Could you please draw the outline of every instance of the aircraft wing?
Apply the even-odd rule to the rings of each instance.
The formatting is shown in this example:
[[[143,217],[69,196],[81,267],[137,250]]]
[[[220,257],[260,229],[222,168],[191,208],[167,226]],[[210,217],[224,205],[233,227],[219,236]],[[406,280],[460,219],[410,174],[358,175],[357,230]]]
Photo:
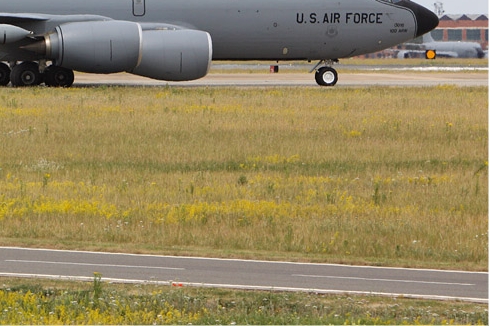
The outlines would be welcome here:
[[[0,13],[0,23],[5,24],[12,24],[30,22],[34,22],[45,21],[49,19],[46,15],[35,14],[27,13],[18,14],[6,13]]]
[[[42,34],[51,30],[55,27],[61,24],[74,22],[105,21],[112,20],[112,18],[99,15],[55,15],[32,13],[0,13],[0,25],[9,25],[19,27],[27,30],[35,34]]]
[[[97,21],[109,21],[114,19],[109,17],[98,15],[55,15],[31,13],[0,13],[0,25],[4,24],[16,26],[29,30],[36,34],[41,34],[49,31],[58,25],[66,23]],[[140,23],[142,30],[171,30],[194,29],[191,27],[187,27],[163,23]]]
[[[425,50],[399,50],[397,54],[397,58],[401,59],[408,58],[425,58],[426,52]],[[456,58],[458,58],[458,54],[456,52],[450,51],[436,51],[437,57]]]

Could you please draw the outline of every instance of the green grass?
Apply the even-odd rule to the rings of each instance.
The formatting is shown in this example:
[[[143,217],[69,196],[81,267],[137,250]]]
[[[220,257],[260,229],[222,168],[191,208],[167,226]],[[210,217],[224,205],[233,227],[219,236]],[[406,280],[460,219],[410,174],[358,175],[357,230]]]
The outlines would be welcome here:
[[[452,301],[435,301],[400,298],[384,298],[366,295],[362,296],[350,295],[317,295],[317,294],[257,291],[235,291],[220,289],[193,288],[156,285],[151,283],[136,285],[107,284],[100,281],[100,275],[95,275],[93,284],[55,281],[46,281],[42,285],[33,280],[3,279],[3,285],[0,289],[0,324],[221,324],[297,324],[398,325],[409,325],[488,324],[488,311],[486,305]]]
[[[439,86],[422,88],[372,87],[358,89],[288,88],[154,88],[106,87],[82,89],[1,89],[0,97],[0,244],[79,249],[232,257],[480,270],[488,270],[488,173],[488,91],[486,87]]]
[[[488,89],[441,86],[421,88],[373,87],[361,89],[283,88],[153,88],[105,87],[82,89],[0,89],[0,245],[9,245],[164,254],[194,255],[476,270],[488,270]],[[93,284],[85,283],[2,278],[0,324],[409,324],[488,324],[488,306],[473,303],[364,296],[301,294],[178,287],[153,284],[131,285],[107,284],[96,274]]]

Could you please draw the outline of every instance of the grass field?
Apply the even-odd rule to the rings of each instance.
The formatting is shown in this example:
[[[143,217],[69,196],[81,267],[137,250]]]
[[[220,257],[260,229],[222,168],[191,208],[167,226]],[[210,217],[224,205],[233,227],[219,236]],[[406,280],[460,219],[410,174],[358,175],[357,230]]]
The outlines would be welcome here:
[[[0,324],[67,324],[119,324],[171,324],[268,325],[304,325],[308,324],[317,325],[429,325],[488,325],[488,305],[449,301],[437,301],[369,296],[323,295],[299,293],[284,293],[260,291],[235,291],[223,289],[192,288],[156,285],[150,283],[135,285],[108,284],[101,282],[100,275],[95,275],[93,284],[55,281],[44,281],[43,286],[34,280],[3,279],[3,284],[0,288]]]
[[[350,89],[292,88],[242,89],[105,87],[85,89],[2,89],[0,98],[0,244],[64,248],[273,259],[486,270],[488,262],[488,180],[488,89],[441,86],[430,88],[381,88]]]
[[[0,245],[10,245],[145,253],[213,256],[476,270],[488,270],[488,89],[442,86],[423,88],[202,88],[154,88],[104,87],[84,89],[0,89]],[[259,292],[164,287],[155,285],[117,285],[101,283],[96,274],[93,284],[11,279],[3,278],[0,290],[0,324],[233,324],[488,324],[487,305],[458,302],[445,302],[364,296],[320,296],[312,294]]]

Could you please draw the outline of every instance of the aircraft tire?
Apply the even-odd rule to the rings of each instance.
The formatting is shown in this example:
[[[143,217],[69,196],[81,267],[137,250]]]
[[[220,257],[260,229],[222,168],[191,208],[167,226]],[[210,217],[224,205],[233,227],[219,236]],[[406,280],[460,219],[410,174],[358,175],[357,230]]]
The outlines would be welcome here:
[[[10,81],[10,76],[11,70],[8,65],[7,65],[4,63],[0,63],[0,86],[7,86]]]
[[[333,86],[337,83],[338,79],[338,75],[336,70],[330,67],[323,67],[319,69],[318,69],[315,74],[315,79],[318,85],[323,86]]]
[[[10,78],[11,82],[14,87],[19,87],[36,86],[40,84],[43,79],[41,74],[39,71],[39,67],[37,63],[31,62],[24,62],[20,64],[13,67],[10,74]]]
[[[44,75],[44,79],[45,84],[49,87],[69,87],[73,85],[74,79],[74,75],[73,70],[57,66],[50,66],[45,69]]]

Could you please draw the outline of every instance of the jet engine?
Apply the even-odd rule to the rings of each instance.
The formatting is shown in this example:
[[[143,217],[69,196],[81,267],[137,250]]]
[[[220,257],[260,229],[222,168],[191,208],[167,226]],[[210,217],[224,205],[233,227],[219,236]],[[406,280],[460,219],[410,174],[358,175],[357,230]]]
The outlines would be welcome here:
[[[13,25],[5,24],[0,24],[0,44],[6,44],[13,43],[20,40],[34,33]]]
[[[126,21],[93,21],[91,22],[76,22],[59,25],[54,31],[44,36],[44,40],[39,43],[25,48],[39,53],[43,52],[47,59],[53,60],[55,65],[73,70],[90,73],[106,73],[127,72],[159,80],[176,81],[193,80],[205,76],[209,70],[212,58],[212,43],[210,35],[203,31],[184,29],[169,29],[143,30],[140,24]]]

